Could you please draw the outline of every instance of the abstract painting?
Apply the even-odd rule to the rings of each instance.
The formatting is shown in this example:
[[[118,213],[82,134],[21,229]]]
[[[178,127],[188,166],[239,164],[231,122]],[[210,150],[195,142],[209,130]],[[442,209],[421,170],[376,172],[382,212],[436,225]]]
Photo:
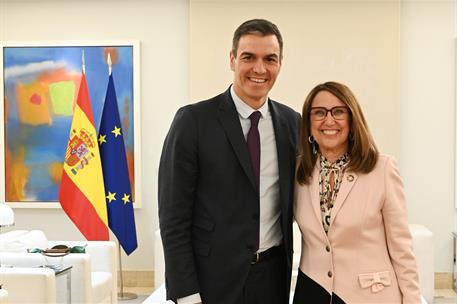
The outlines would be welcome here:
[[[77,96],[82,73],[82,65],[84,56],[85,72],[97,131],[100,122],[108,81],[108,71],[107,58],[109,53],[112,61],[112,70],[122,124],[132,190],[136,189],[135,169],[137,166],[135,157],[139,152],[138,144],[139,136],[135,136],[135,131],[139,132],[135,113],[139,113],[139,104],[137,88],[138,69],[137,62],[138,44],[129,43],[112,43],[101,45],[74,43],[70,45],[57,45],[41,44],[25,45],[2,44],[2,74],[3,118],[2,147],[1,151],[4,179],[2,190],[3,201],[16,205],[31,207],[38,203],[58,203],[58,194],[63,163],[72,119],[73,109]]]

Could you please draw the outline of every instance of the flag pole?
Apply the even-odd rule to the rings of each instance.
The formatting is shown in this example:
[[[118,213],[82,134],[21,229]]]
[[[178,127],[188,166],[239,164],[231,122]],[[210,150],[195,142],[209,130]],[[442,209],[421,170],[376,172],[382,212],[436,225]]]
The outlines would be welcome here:
[[[107,62],[109,70],[109,77],[112,73],[112,62],[111,57],[109,51],[107,57]]]
[[[118,241],[118,252],[119,256],[120,286],[120,291],[117,295],[119,300],[123,301],[124,300],[130,300],[138,298],[137,294],[135,293],[128,292],[124,292],[123,272],[122,263],[122,255],[121,248],[119,240]],[[109,76],[111,76],[112,72],[112,62],[110,54],[110,52],[108,52],[107,59],[108,70],[109,72]]]
[[[85,76],[85,60],[84,49],[82,49],[82,72]]]
[[[126,292],[124,292],[123,287],[123,275],[121,257],[121,247],[119,241],[118,242],[118,247],[119,259],[120,279],[120,291],[118,294],[118,300],[122,300],[120,301],[127,300],[135,299],[138,297],[136,293]]]

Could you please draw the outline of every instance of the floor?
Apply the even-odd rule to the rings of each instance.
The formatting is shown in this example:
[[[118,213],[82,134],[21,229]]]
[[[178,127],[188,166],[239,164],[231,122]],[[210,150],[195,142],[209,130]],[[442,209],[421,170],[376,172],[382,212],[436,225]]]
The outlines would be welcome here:
[[[451,289],[438,289],[436,290],[435,291],[435,299],[434,304],[451,304],[449,303],[456,304],[457,302],[457,293],[456,293]]]
[[[152,293],[153,289],[152,287],[126,287],[123,292],[129,292],[137,294],[138,298],[133,300],[125,300],[119,301],[119,304],[133,304],[142,303],[145,299],[148,296]],[[434,304],[457,304],[457,294],[451,289],[436,289],[435,292],[435,299]]]
[[[118,303],[121,304],[126,304],[141,303],[153,292],[153,288],[151,287],[124,287],[124,292],[127,293],[133,293],[139,296],[135,299],[129,300],[119,300],[118,298]]]

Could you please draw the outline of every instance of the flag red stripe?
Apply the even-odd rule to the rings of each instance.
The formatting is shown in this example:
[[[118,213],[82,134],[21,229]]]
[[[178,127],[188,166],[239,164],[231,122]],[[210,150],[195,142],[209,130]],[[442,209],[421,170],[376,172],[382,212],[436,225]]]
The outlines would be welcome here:
[[[63,171],[59,197],[62,207],[84,236],[89,240],[109,240],[108,228],[103,222],[90,202],[80,190],[67,175],[65,171]]]
[[[87,85],[85,75],[83,74],[77,99],[77,103],[88,119],[92,124],[95,128],[95,125],[93,115],[92,108],[90,104],[90,99]]]

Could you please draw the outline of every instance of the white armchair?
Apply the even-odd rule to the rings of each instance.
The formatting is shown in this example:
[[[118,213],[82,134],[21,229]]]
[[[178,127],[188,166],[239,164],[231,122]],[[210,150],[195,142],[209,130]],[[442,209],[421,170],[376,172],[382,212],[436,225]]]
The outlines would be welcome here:
[[[422,225],[414,224],[410,224],[409,226],[413,241],[413,248],[416,258],[418,269],[420,289],[424,299],[430,304],[432,304],[434,299],[434,252],[433,235],[431,231]]]
[[[47,241],[43,232],[34,230],[24,233],[14,233],[14,231],[9,232],[7,237],[0,235],[0,260],[2,264],[7,264],[19,267],[36,267],[46,264],[53,264],[60,261],[64,267],[72,265],[71,276],[72,303],[117,303],[117,272],[116,263],[117,259],[115,242],[89,241]],[[52,258],[46,257],[38,253],[26,253],[27,248],[36,248],[44,249],[63,244],[70,247],[87,245],[85,254],[79,253],[69,254],[61,258]],[[65,290],[58,290],[57,298],[61,299]],[[14,292],[8,287],[10,295]],[[5,252],[7,250],[12,252]]]
[[[0,304],[7,304],[8,298],[8,293],[6,289],[2,288],[0,290]]]
[[[87,244],[86,249],[86,254],[70,254],[64,257],[63,262],[63,266],[73,266],[72,271],[72,299],[75,303],[117,303],[117,254],[115,242],[97,241],[49,241],[49,248],[60,244],[64,244],[70,247],[77,246],[83,246]],[[77,296],[73,291],[74,281],[85,282],[83,283],[86,291],[86,297],[79,302]],[[75,282],[75,289],[79,290],[78,284]],[[80,255],[85,256],[84,259],[78,259]],[[89,276],[91,281],[86,280]],[[81,268],[81,272],[77,271]]]
[[[55,275],[53,269],[43,268],[18,268],[0,267],[0,281],[4,288],[8,290],[0,289],[0,303],[56,303],[56,288]]]

